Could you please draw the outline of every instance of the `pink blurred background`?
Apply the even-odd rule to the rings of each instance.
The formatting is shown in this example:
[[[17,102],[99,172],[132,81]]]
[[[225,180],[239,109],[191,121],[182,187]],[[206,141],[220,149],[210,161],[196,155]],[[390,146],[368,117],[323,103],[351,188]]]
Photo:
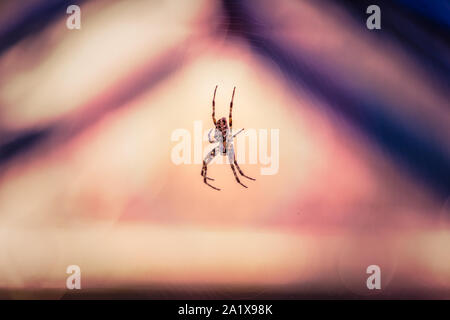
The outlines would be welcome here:
[[[0,7],[0,156],[0,294],[2,298],[133,297],[153,298],[192,297],[220,298],[297,297],[450,298],[449,143],[449,96],[444,76],[430,67],[431,63],[405,45],[407,39],[391,37],[388,13],[382,30],[370,32],[354,12],[359,8],[327,1],[280,1],[275,8],[269,2],[157,1],[82,1],[82,30],[66,29],[65,1],[35,2],[3,1]],[[211,100],[215,85],[219,85],[216,100],[217,117],[226,116],[233,86],[237,86],[233,112],[233,128],[279,129],[279,172],[274,175],[260,175],[261,164],[241,164],[243,171],[257,179],[246,190],[236,183],[228,164],[210,164],[208,173],[222,189],[219,193],[203,184],[199,164],[173,164],[171,132],[182,127],[193,133],[193,121],[202,120],[204,130],[211,128]],[[65,289],[67,265],[79,265],[82,273],[82,290],[75,293]],[[382,290],[366,290],[367,265],[380,265],[382,273]],[[426,39],[447,46],[437,35],[424,28]],[[442,57],[428,58],[448,63],[448,52],[441,51]]]

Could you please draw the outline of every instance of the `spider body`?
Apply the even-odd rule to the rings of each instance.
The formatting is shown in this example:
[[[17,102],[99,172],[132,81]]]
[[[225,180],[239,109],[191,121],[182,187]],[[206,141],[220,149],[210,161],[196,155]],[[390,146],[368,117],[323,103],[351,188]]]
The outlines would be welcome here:
[[[223,118],[216,122],[216,126],[214,136],[214,141],[211,143],[218,142],[219,142],[220,150],[220,154],[222,155],[226,155],[227,153],[227,142],[229,135],[229,130],[226,118],[224,116]]]
[[[205,184],[216,190],[221,190],[209,184],[207,180],[214,180],[214,179],[207,177],[207,166],[216,155],[228,156],[229,161],[233,172],[237,182],[247,189],[247,186],[242,183],[236,173],[235,165],[241,176],[245,177],[251,180],[256,180],[245,175],[240,168],[236,160],[233,144],[233,138],[245,129],[241,129],[237,134],[232,135],[232,111],[235,88],[233,90],[232,98],[230,103],[229,124],[228,126],[227,119],[223,117],[216,121],[215,116],[215,98],[217,87],[216,85],[214,92],[214,95],[212,105],[213,110],[212,115],[213,122],[215,127],[214,132],[214,139],[211,139],[211,129],[208,134],[208,139],[210,143],[218,143],[220,144],[208,154],[203,161],[203,165],[201,173]]]

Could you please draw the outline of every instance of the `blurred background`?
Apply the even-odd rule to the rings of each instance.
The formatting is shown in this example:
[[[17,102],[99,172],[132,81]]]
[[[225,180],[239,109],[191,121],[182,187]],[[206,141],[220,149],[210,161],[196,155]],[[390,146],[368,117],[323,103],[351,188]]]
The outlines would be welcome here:
[[[0,1],[0,299],[123,298],[424,298],[450,299],[450,81],[450,3],[444,0],[346,1],[309,0],[251,1],[104,0],[86,1],[44,0]],[[245,173],[257,179],[246,190],[237,184],[228,165],[212,164],[207,173],[222,190],[218,192],[203,184],[200,164],[173,164],[171,132],[181,127],[193,133],[193,122],[201,119],[204,129],[211,128],[211,98],[217,84],[216,117],[226,116],[233,86],[237,86],[233,112],[233,128],[280,129],[279,170],[276,175],[260,175],[261,164],[241,164]],[[366,29],[366,8],[373,3],[381,7],[381,30]],[[81,290],[66,290],[67,265],[78,265],[81,269]],[[372,264],[380,265],[382,290],[368,290],[366,268]],[[73,3],[81,7],[81,30],[67,29],[67,7]]]

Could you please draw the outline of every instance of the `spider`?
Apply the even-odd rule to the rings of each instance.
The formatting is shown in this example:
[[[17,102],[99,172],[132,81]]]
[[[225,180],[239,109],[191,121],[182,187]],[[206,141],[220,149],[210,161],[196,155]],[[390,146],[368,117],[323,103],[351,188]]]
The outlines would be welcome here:
[[[207,166],[217,154],[225,156],[227,155],[233,172],[237,182],[244,187],[247,188],[240,180],[236,172],[234,165],[242,176],[254,181],[255,179],[245,175],[239,166],[236,160],[233,144],[233,138],[245,129],[242,129],[232,136],[232,115],[233,101],[236,87],[234,87],[230,104],[229,121],[229,128],[225,117],[223,117],[217,121],[215,117],[215,98],[218,85],[216,85],[212,102],[212,119],[215,127],[214,138],[212,141],[211,136],[212,128],[208,134],[208,139],[210,143],[215,143],[219,142],[218,146],[208,153],[203,161],[203,165],[201,173],[204,183],[216,190],[221,190],[209,184],[207,180],[215,180],[207,176]]]

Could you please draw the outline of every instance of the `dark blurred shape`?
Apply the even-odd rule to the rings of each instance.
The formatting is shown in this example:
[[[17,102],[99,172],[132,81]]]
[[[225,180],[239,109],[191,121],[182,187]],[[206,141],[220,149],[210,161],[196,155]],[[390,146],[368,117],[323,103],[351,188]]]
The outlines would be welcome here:
[[[56,19],[66,14],[67,7],[71,5],[79,5],[86,0],[45,0],[35,2],[32,4],[25,4],[20,11],[20,15],[9,17],[7,21],[2,21],[0,28],[0,55],[17,43],[27,37],[38,33]]]
[[[34,146],[45,138],[51,136],[52,131],[51,128],[47,128],[43,129],[32,129],[25,132],[21,132],[17,134],[10,134],[10,138],[7,134],[3,133],[2,136],[2,141],[0,145],[0,164],[8,161],[13,157],[22,153],[28,150]]]
[[[2,133],[0,143],[0,166],[36,146],[43,147],[41,151],[45,150],[43,143],[51,141],[50,147],[53,148],[60,146],[59,142],[63,142],[77,134],[96,122],[111,111],[123,107],[128,102],[142,94],[170,75],[176,70],[183,59],[183,55],[184,49],[176,47],[170,50],[155,61],[151,61],[140,68],[132,72],[124,79],[104,91],[99,93],[97,97],[88,102],[86,105],[80,106],[80,111],[74,114],[70,114],[57,122],[52,123],[43,128],[11,133]]]
[[[450,36],[450,2],[437,0],[435,1],[377,1],[377,3],[382,9],[382,32],[374,34],[380,37],[391,38],[403,46],[408,52],[415,57],[422,66],[426,68],[442,81],[436,81],[435,85],[440,87],[444,90],[449,90],[450,78],[450,62],[449,58],[450,54],[449,42]],[[367,18],[366,9],[373,1],[364,0],[358,1],[344,0],[345,7],[351,10],[352,14],[360,19],[363,25]]]
[[[375,143],[391,155],[395,161],[429,186],[441,200],[446,199],[450,193],[450,157],[442,147],[428,131],[426,125],[406,116],[400,117],[393,115],[391,110],[399,109],[389,103],[376,98],[374,93],[368,92],[356,92],[344,85],[330,73],[323,69],[314,68],[319,64],[311,65],[312,58],[285,43],[269,32],[264,26],[272,25],[260,10],[256,9],[256,4],[251,2],[231,1],[223,1],[224,8],[227,13],[229,27],[232,34],[247,40],[255,51],[277,65],[287,78],[294,86],[305,88],[325,101],[323,105],[330,108],[332,112],[345,119],[358,128]],[[426,59],[435,61],[436,68],[448,68],[448,57],[436,53],[427,55]],[[383,19],[383,26],[390,25],[388,21],[396,19],[388,17]],[[444,70],[440,77],[448,78],[449,73]],[[408,39],[417,37],[413,30]],[[365,8],[360,12],[365,13]]]

